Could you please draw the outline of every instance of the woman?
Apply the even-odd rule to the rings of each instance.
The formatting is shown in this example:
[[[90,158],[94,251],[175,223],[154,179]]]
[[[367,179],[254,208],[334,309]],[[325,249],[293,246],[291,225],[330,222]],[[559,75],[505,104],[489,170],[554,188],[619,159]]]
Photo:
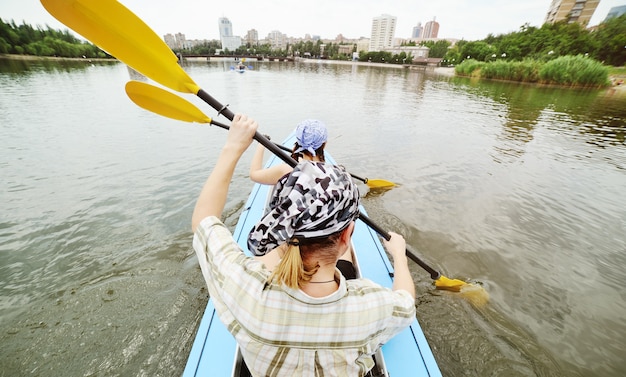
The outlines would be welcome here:
[[[296,141],[293,148],[292,156],[296,161],[325,162],[324,150],[328,137],[328,132],[325,124],[319,120],[307,119],[298,124],[295,131]],[[253,157],[249,173],[251,180],[258,183],[270,185],[276,185],[283,178],[292,171],[292,167],[286,164],[280,164],[266,169],[262,169],[263,157],[265,148],[259,144]],[[260,250],[260,242],[248,242],[249,249],[257,256],[263,256],[264,262],[268,265],[277,265],[286,249],[285,239],[273,244],[276,249],[276,253],[271,253],[272,249],[263,246]],[[337,267],[347,280],[356,278],[356,271],[353,262],[351,249],[349,247],[337,261]]]
[[[394,281],[392,291],[366,279],[347,280],[334,269],[339,256],[349,247],[355,219],[358,214],[358,190],[347,173],[338,167],[321,163],[303,163],[296,166],[276,193],[277,204],[255,230],[272,237],[281,232],[289,242],[280,263],[271,270],[263,262],[246,256],[220,220],[226,200],[229,186],[237,163],[252,141],[258,125],[253,120],[241,115],[235,115],[226,142],[210,175],[200,193],[192,216],[193,244],[208,289],[220,319],[238,342],[246,365],[254,376],[297,376],[328,375],[363,376],[375,365],[372,356],[379,347],[412,323],[415,318],[415,291],[405,252],[405,240],[393,232],[389,241],[383,241],[394,262]]]
[[[292,158],[299,162],[303,160],[321,162],[325,162],[324,150],[328,136],[327,128],[324,123],[318,120],[307,119],[296,126],[296,142],[293,149]],[[250,178],[255,182],[270,185],[275,185],[279,179],[292,170],[290,166],[286,164],[282,164],[265,169],[262,168],[264,152],[265,148],[259,144],[253,157],[250,169]]]

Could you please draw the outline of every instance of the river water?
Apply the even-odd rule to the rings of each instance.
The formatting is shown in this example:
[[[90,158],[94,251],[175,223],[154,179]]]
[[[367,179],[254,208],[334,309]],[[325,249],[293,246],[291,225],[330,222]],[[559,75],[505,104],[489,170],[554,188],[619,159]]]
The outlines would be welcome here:
[[[421,257],[448,277],[467,280],[484,288],[491,295],[487,305],[477,306],[455,293],[434,290],[428,274],[411,263],[417,287],[418,317],[444,376],[622,376],[626,374],[626,303],[624,291],[626,256],[626,91],[614,90],[577,90],[469,80],[429,71],[322,63],[251,62],[255,69],[241,74],[229,70],[233,62],[196,62],[184,66],[192,78],[206,91],[236,112],[245,112],[260,121],[260,131],[280,141],[304,118],[320,118],[330,127],[329,152],[351,172],[362,177],[388,179],[400,185],[392,190],[364,193],[363,202],[371,218],[386,229],[402,233]],[[191,245],[190,218],[195,200],[226,136],[220,128],[169,120],[136,107],[124,94],[124,83],[137,76],[121,63],[0,61],[0,376],[180,376],[208,296]],[[247,177],[249,150],[235,173],[224,222],[233,229],[252,184]],[[191,95],[180,94],[214,117],[216,112]]]

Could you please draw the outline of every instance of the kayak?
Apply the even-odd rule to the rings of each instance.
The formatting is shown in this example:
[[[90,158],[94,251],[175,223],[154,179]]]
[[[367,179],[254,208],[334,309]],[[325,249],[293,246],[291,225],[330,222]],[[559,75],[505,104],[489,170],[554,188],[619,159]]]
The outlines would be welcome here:
[[[211,299],[209,299],[188,358],[183,377],[210,376],[230,376],[235,377],[250,376],[234,338],[219,319]],[[369,372],[368,376],[377,376],[396,377],[441,376],[441,373],[427,341],[416,318],[412,324],[385,344],[375,355],[376,366]],[[352,238],[353,259],[357,270],[357,276],[365,277],[383,286],[392,287],[393,268],[381,243],[378,235],[361,221],[357,221]],[[250,256],[247,246],[247,238],[249,230],[261,219],[273,186],[267,185],[255,184],[241,214],[233,234],[240,247]],[[276,156],[271,156],[265,166],[267,167],[282,163]],[[293,134],[285,140],[284,145],[292,147],[296,139]],[[325,152],[327,162],[337,164],[329,154]],[[363,206],[359,209],[365,214]]]
[[[246,70],[254,68],[251,66],[239,65],[237,66],[231,66],[230,69],[236,72],[240,73],[244,73]]]

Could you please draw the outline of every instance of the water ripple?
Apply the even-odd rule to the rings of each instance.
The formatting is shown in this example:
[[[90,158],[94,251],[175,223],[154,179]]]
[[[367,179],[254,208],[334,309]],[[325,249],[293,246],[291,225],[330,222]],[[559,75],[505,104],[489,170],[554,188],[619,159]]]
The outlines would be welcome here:
[[[363,202],[372,218],[385,229],[401,232],[421,257],[446,275],[481,283],[492,297],[489,305],[480,311],[453,294],[433,290],[428,274],[411,264],[418,292],[418,318],[445,375],[622,376],[626,329],[621,315],[626,311],[623,289],[626,212],[623,205],[626,159],[624,98],[599,91],[580,91],[435,76],[428,72],[321,64],[261,64],[249,75],[229,75],[229,67],[211,62],[185,67],[199,83],[236,112],[244,111],[260,121],[262,131],[279,140],[304,118],[317,116],[330,126],[329,148],[335,158],[358,176],[387,179],[399,184],[391,191],[363,193]],[[122,93],[130,72],[122,64],[91,67],[54,65],[0,70],[0,176],[0,309],[3,375],[17,375],[25,371],[62,375],[108,374],[181,374],[207,294],[190,243],[189,223],[196,196],[217,157],[226,132],[204,125],[182,124],[136,108]],[[224,218],[232,230],[251,187],[245,162],[236,171]]]

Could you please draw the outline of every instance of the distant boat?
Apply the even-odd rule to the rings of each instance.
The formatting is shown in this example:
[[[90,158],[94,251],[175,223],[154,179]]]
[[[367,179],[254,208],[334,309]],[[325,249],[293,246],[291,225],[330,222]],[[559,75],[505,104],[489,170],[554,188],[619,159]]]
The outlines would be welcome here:
[[[247,66],[243,64],[239,64],[235,66],[231,66],[230,69],[236,72],[243,73],[247,70],[252,70],[253,68],[253,66],[249,65]]]

